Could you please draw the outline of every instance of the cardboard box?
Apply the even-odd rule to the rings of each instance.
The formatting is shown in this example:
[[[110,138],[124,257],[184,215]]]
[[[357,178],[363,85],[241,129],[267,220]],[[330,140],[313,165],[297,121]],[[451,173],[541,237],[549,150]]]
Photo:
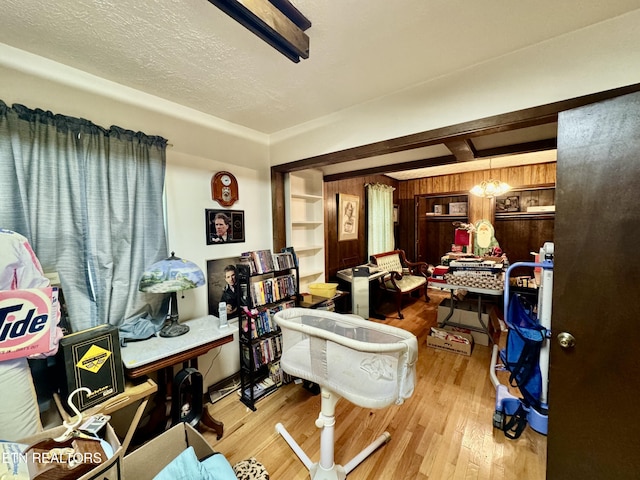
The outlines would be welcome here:
[[[427,338],[427,346],[434,348],[468,356],[470,356],[473,350],[474,338],[470,334],[459,332],[452,332],[467,339],[469,343],[464,343],[449,341],[430,335]],[[452,331],[448,328],[445,328],[445,330]]]
[[[463,332],[471,334],[478,345],[488,346],[490,343],[488,335],[482,332],[464,329],[464,325],[475,328],[482,328],[478,318],[478,314],[476,310],[467,310],[459,308],[454,308],[454,314],[448,321],[452,323],[456,323],[462,326],[458,328]],[[500,331],[500,326],[493,321],[488,313],[482,313],[482,319],[488,329],[490,335],[494,336],[496,331]],[[450,312],[450,306],[438,306],[438,323],[442,322]]]
[[[124,479],[149,479],[154,477],[168,464],[188,447],[192,446],[197,457],[201,460],[214,453],[213,449],[200,433],[187,423],[179,423],[124,457],[123,466]]]
[[[87,472],[79,476],[53,476],[44,478],[73,478],[77,480],[121,480],[122,459],[124,451],[111,425],[107,424],[104,437],[104,443],[102,443],[102,449],[106,455],[110,455],[110,457]],[[20,440],[19,444],[33,445],[44,440],[56,438],[63,434],[67,428],[63,426],[59,426]],[[60,465],[61,472],[65,473],[66,466]],[[27,465],[31,473],[34,469],[34,465]],[[28,455],[25,460],[29,459]]]
[[[107,324],[70,334],[61,339],[56,361],[60,368],[63,380],[60,392],[65,404],[69,393],[80,387],[86,387],[90,389],[91,393],[80,392],[75,398],[74,402],[82,411],[115,396],[124,391],[124,376],[120,350],[118,328],[112,325]]]

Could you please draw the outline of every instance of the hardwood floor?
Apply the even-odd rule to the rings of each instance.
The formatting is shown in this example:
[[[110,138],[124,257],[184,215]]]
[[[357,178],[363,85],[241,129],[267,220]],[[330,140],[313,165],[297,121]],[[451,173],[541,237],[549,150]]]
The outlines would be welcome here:
[[[429,292],[432,300],[428,305],[423,298],[412,300],[403,310],[406,319],[400,320],[390,317],[385,323],[406,328],[418,336],[420,348],[417,369],[418,375],[415,393],[402,405],[376,410],[360,408],[343,399],[336,407],[335,461],[343,465],[384,431],[391,433],[391,440],[363,462],[348,475],[349,480],[380,479],[520,479],[541,480],[545,478],[546,438],[528,427],[518,440],[510,440],[491,426],[496,392],[489,378],[490,348],[476,345],[470,357],[426,347],[426,337],[430,326],[436,323],[438,302],[443,294],[438,291]],[[306,468],[275,429],[275,424],[281,422],[314,463],[319,457],[319,432],[314,423],[320,410],[320,398],[311,394],[301,386],[292,383],[281,388],[257,404],[257,411],[253,412],[244,406],[234,393],[208,407],[212,415],[224,422],[225,432],[222,440],[216,441],[214,432],[204,432],[205,438],[232,463],[254,457],[266,467],[272,480],[289,480],[310,478]],[[389,307],[389,315],[394,316],[393,307]]]

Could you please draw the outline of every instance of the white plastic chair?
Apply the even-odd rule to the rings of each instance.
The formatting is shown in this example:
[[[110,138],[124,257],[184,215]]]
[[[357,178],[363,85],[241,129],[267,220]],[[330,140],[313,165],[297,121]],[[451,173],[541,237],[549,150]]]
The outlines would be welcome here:
[[[329,480],[342,479],[378,448],[390,440],[390,434],[386,431],[344,466],[336,465],[334,461],[334,446],[335,408],[339,399],[343,398],[363,408],[383,408],[393,404],[401,404],[413,394],[418,346],[416,337],[405,330],[365,320],[358,316],[337,314],[333,312],[299,308],[281,310],[274,317],[282,331],[283,337],[282,369],[288,374],[319,384],[321,391],[321,411],[315,425],[321,429],[320,461],[314,464],[280,422],[276,426],[276,431],[281,434],[310,472],[311,478],[315,480]]]

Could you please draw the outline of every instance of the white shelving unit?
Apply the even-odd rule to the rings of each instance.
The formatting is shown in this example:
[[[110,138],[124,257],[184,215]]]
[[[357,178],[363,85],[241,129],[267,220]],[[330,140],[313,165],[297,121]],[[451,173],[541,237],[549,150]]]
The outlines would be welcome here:
[[[310,169],[296,172],[292,172],[287,175],[285,182],[286,211],[285,212],[287,245],[293,246],[299,261],[300,293],[308,292],[309,283],[325,282],[324,212],[323,181],[322,171]]]

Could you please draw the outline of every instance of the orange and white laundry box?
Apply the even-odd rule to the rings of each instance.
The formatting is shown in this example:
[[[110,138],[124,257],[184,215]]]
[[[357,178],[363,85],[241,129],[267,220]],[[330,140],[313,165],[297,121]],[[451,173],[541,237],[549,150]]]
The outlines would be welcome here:
[[[58,289],[54,286],[41,288],[6,290],[0,291],[0,361],[24,357],[49,352],[55,347],[56,327],[58,320]]]

